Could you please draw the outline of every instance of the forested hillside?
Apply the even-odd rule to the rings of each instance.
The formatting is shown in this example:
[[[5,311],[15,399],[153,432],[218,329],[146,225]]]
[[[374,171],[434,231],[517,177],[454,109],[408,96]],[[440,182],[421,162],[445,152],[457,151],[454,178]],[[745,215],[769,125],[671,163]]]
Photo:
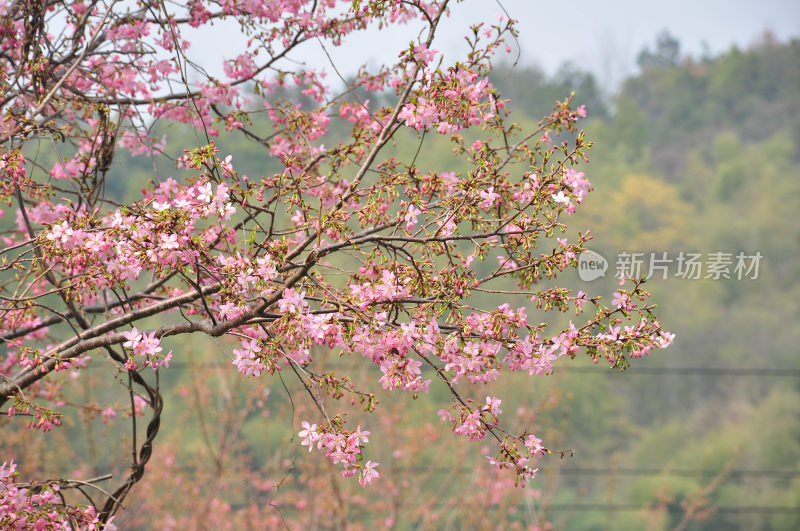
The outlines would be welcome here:
[[[690,529],[796,529],[800,524],[800,361],[798,317],[800,252],[800,42],[778,43],[766,36],[760,44],[711,58],[682,58],[662,39],[653,51],[640,55],[641,74],[626,81],[618,95],[604,107],[587,77],[572,73],[577,99],[583,98],[594,118],[585,128],[595,142],[588,171],[596,190],[571,225],[575,228],[592,227],[596,239],[589,245],[608,259],[611,273],[618,253],[644,253],[644,272],[653,254],[671,259],[666,280],[658,269],[648,287],[659,302],[659,316],[678,337],[669,351],[639,362],[623,375],[574,374],[564,379],[578,411],[567,412],[567,440],[576,444],[581,452],[563,467],[618,469],[617,475],[564,474],[553,503],[576,506],[551,515],[553,521],[570,529],[641,528],[645,521],[658,522],[655,528],[673,528],[683,521],[691,504],[717,506],[706,513],[698,509]],[[685,278],[678,277],[679,253],[699,253],[707,266],[710,253],[731,254],[730,278]],[[739,252],[762,255],[758,277],[738,279],[734,271]],[[632,507],[654,505],[666,510],[645,515]],[[604,509],[581,508],[586,503],[600,504]],[[537,72],[523,71],[522,75],[537,77]]]

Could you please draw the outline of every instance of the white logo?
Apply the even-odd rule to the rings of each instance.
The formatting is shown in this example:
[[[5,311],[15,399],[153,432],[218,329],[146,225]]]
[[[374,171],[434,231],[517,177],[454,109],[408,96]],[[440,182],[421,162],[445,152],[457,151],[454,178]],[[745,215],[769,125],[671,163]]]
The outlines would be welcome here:
[[[578,261],[578,269],[579,277],[584,281],[591,281],[605,275],[605,273],[608,268],[608,262],[603,256],[596,252],[586,249],[580,255]]]

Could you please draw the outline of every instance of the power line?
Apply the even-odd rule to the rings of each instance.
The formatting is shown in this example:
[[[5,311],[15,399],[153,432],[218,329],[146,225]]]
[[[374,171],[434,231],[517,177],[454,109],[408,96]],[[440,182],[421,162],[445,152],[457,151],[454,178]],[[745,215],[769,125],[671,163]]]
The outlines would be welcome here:
[[[653,367],[641,366],[634,366],[623,372],[597,367],[565,367],[557,367],[557,373],[567,373],[571,372],[598,375],[621,375],[663,374],[717,376],[762,377],[781,377],[800,378],[800,369],[792,368],[729,367],[671,367],[657,366]],[[197,369],[214,369],[224,367],[232,367],[232,363],[218,362],[200,362],[196,363],[175,361],[177,362],[170,362],[170,366],[163,371]],[[355,369],[374,366],[366,361],[362,364],[349,363],[332,365],[325,367],[325,371]],[[99,368],[101,365],[89,365],[90,368]],[[423,371],[428,368],[423,366]]]
[[[539,511],[556,511],[560,512],[579,511],[626,512],[635,512],[663,510],[671,514],[686,514],[686,508],[672,504],[661,506],[652,506],[632,504],[620,504],[588,503],[572,504],[562,503],[558,504],[543,505],[538,508]],[[723,514],[741,515],[752,514],[795,514],[800,515],[800,507],[786,506],[730,506],[708,505],[703,508],[714,513],[712,515]],[[253,504],[263,508],[264,503],[257,500],[249,503],[235,502],[230,504],[231,509],[238,510],[249,509]],[[280,507],[284,511],[291,510],[291,507]]]
[[[553,504],[543,507],[543,509],[557,511],[609,511],[613,512],[632,511],[648,511],[657,510],[659,507],[630,504],[622,504],[582,503],[580,504]],[[717,506],[711,505],[707,507],[715,513],[742,514],[754,513],[769,514],[800,514],[800,507],[784,506]],[[685,509],[683,507],[672,505],[663,506],[663,509],[670,513],[684,513]]]
[[[701,477],[706,478],[724,474],[726,478],[752,478],[789,479],[800,477],[800,470],[750,469],[735,469],[727,471],[712,469],[671,469],[645,468],[620,468],[616,469],[584,467],[565,467],[559,468],[546,469],[544,473],[549,472],[572,476],[629,476],[652,477],[668,476],[675,477]],[[435,466],[431,467],[418,465],[414,466],[395,466],[387,465],[385,469],[394,472],[421,472],[439,474],[470,474],[480,472],[476,469],[455,469],[451,467]],[[203,469],[203,465],[191,464],[182,464],[178,467],[187,472]],[[247,469],[247,472],[255,472],[266,475],[279,472],[260,469]],[[234,473],[238,470],[234,467],[225,471]]]
[[[729,367],[660,367],[634,366],[624,372],[624,374],[666,374],[722,376],[729,375],[733,376],[782,377],[800,377],[800,369],[790,368],[763,368]],[[565,367],[561,369],[567,372],[593,373],[620,374],[617,370],[600,371],[596,368],[592,367]]]
[[[686,512],[685,508],[676,504],[668,504],[662,507],[651,505],[596,503],[557,503],[541,506],[541,510],[565,512],[576,511],[633,512],[663,510],[671,514],[682,514]],[[562,473],[572,475],[592,475],[611,474],[641,476],[658,476],[662,475],[679,476],[715,476],[723,472],[719,470],[701,469],[680,469],[664,471],[650,468],[624,468],[615,470],[602,468],[570,468],[558,469]],[[726,506],[710,504],[706,508],[716,514],[731,514],[735,515],[758,514],[800,514],[800,506]],[[776,477],[788,479],[800,476],[800,470],[773,470],[743,469],[727,471],[726,476],[731,477]],[[388,467],[387,471],[424,471],[437,473],[446,472],[457,474],[472,474],[474,470],[453,470],[442,467]],[[200,465],[180,465],[181,470],[198,469]],[[232,507],[241,509],[248,505],[241,503],[233,503]],[[240,482],[247,483],[246,479],[240,478]]]
[[[650,468],[622,468],[616,469],[594,468],[565,467],[557,470],[560,473],[566,475],[591,476],[596,475],[609,476],[613,475],[626,476],[664,476],[693,477],[697,476],[708,477],[713,477],[723,473],[727,477],[734,478],[757,477],[790,479],[800,476],[800,470],[732,470],[725,472],[721,470],[705,469],[679,469],[669,470]]]

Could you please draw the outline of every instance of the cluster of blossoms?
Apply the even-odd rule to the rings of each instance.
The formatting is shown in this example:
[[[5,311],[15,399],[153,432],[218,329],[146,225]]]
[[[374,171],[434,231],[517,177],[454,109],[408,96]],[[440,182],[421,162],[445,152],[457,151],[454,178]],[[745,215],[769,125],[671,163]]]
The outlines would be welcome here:
[[[66,213],[66,218],[54,222],[52,218],[60,213],[46,208],[33,209],[27,213],[28,222],[51,225],[42,235],[43,249],[52,266],[62,267],[68,273],[82,278],[82,291],[90,300],[98,290],[119,286],[121,282],[136,280],[144,269],[160,276],[170,275],[176,268],[214,259],[204,247],[226,236],[227,229],[221,224],[236,211],[229,201],[228,187],[224,182],[217,184],[214,191],[210,182],[198,182],[190,186],[181,186],[173,179],[168,179],[145,197],[143,203],[116,210],[103,217],[84,209]],[[218,225],[206,225],[201,229],[196,228],[199,222],[209,220],[212,216],[219,221]]]
[[[30,184],[25,178],[26,174],[25,169],[27,162],[24,156],[20,150],[14,150],[9,152],[4,151],[0,152],[0,197],[5,196],[9,196],[14,192],[16,185],[23,189]]]
[[[493,118],[498,108],[503,108],[503,102],[497,102],[490,96],[492,87],[487,78],[478,78],[477,72],[455,67],[435,80],[432,74],[428,74],[425,84],[424,96],[420,96],[405,105],[397,117],[405,121],[406,125],[417,130],[435,129],[439,134],[452,134],[468,127],[485,123]]]
[[[495,427],[499,425],[499,415],[503,412],[500,408],[501,400],[495,397],[487,396],[485,404],[473,409],[466,405],[458,404],[454,404],[450,411],[442,409],[438,413],[441,419],[452,423],[454,433],[466,437],[472,441],[482,440],[486,434],[487,428]]]
[[[70,531],[77,528],[89,530],[100,529],[111,531],[118,529],[109,519],[104,525],[93,506],[66,507],[60,495],[61,486],[59,482],[31,485],[22,485],[17,483],[17,465],[12,461],[0,464],[0,527],[9,530],[57,530]]]
[[[7,413],[9,417],[13,417],[17,415],[21,415],[30,419],[26,427],[29,429],[39,430],[46,433],[55,427],[62,425],[62,414],[52,409],[33,402],[20,395],[16,395],[13,403],[9,408]],[[57,402],[56,405],[63,405],[63,403]]]
[[[521,437],[522,443],[521,449],[515,440],[508,438],[501,442],[498,455],[494,457],[489,457],[490,464],[500,470],[507,469],[513,470],[516,474],[517,479],[516,481],[524,486],[527,481],[534,478],[538,472],[538,468],[533,468],[530,466],[533,460],[543,457],[549,450],[543,447],[539,438],[534,435],[531,434]]]
[[[361,464],[363,444],[369,442],[370,431],[362,430],[359,425],[354,431],[345,430],[340,419],[336,418],[330,423],[328,428],[321,428],[314,424],[310,424],[306,421],[301,422],[303,428],[298,434],[301,439],[301,445],[308,447],[309,453],[315,448],[324,451],[326,457],[334,464],[342,465],[341,475],[347,478],[358,474],[358,480],[361,486],[366,486],[379,477],[379,472],[375,469],[380,463],[369,461]]]
[[[267,368],[259,356],[262,348],[256,339],[244,339],[241,343],[241,349],[234,349],[232,353],[236,356],[233,362],[239,372],[247,376],[251,376],[258,377]]]
[[[361,283],[354,283],[350,285],[351,295],[355,301],[358,301],[358,306],[363,310],[368,306],[370,302],[401,299],[408,295],[408,292],[396,274],[389,270],[380,271],[378,267],[362,267],[361,271],[368,281]]]
[[[122,345],[131,351],[131,356],[125,364],[125,368],[129,370],[136,370],[138,367],[137,356],[144,358],[144,364],[156,369],[160,367],[169,367],[169,362],[172,357],[172,350],[165,355],[161,355],[162,349],[159,338],[155,338],[155,331],[141,333],[135,327],[127,332],[123,332],[123,335],[126,340]]]

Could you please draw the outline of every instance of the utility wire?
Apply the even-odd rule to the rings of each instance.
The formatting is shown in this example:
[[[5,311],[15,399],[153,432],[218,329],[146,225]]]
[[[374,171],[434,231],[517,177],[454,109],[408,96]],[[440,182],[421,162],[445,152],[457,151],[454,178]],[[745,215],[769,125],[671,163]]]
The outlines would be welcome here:
[[[634,366],[622,372],[601,367],[574,367],[565,366],[556,368],[556,373],[566,373],[573,372],[578,373],[614,375],[622,374],[627,375],[662,374],[717,376],[764,377],[781,377],[800,378],[800,369],[794,368],[729,367],[671,367],[657,366],[653,367],[641,366]],[[232,367],[232,363],[220,362],[201,362],[195,364],[177,361],[169,363],[169,367],[163,371],[197,369],[214,369],[224,367]],[[343,364],[331,364],[325,367],[325,371],[357,369],[364,367],[374,367],[366,361],[362,364],[347,363]],[[90,364],[89,368],[98,368],[102,365]]]
[[[552,504],[542,508],[551,511],[608,511],[612,512],[635,511],[657,510],[659,507],[651,506],[646,506],[631,504],[622,504],[582,503],[580,504]],[[710,505],[707,507],[715,513],[740,514],[758,513],[765,514],[800,514],[800,507],[782,506],[720,506]],[[685,513],[685,508],[673,505],[667,505],[662,508],[670,513]]]
[[[726,478],[750,478],[789,479],[800,477],[800,470],[738,469],[726,471],[711,469],[674,469],[642,468],[621,468],[617,469],[582,467],[564,467],[548,469],[544,472],[552,472],[558,474],[573,476],[602,476],[607,477],[612,475],[625,476],[659,477],[663,476],[682,477],[713,477],[724,473]],[[387,465],[384,469],[396,472],[423,472],[439,474],[471,474],[479,471],[474,469],[456,469],[440,466],[431,467],[421,466],[397,466]],[[196,464],[184,464],[178,467],[187,472],[206,468]],[[268,475],[276,472],[260,469],[247,469],[247,472],[259,473],[261,475]],[[225,471],[232,473],[237,473],[237,468],[232,468]]]
[[[556,470],[560,473],[566,475],[589,476],[599,475],[606,476],[616,475],[621,476],[662,476],[693,477],[697,476],[712,477],[724,472],[720,470],[704,469],[676,469],[672,470],[652,468],[625,468],[613,469],[597,468],[565,467]],[[800,470],[748,470],[731,470],[724,473],[727,478],[746,478],[755,477],[788,479],[800,477]]]

